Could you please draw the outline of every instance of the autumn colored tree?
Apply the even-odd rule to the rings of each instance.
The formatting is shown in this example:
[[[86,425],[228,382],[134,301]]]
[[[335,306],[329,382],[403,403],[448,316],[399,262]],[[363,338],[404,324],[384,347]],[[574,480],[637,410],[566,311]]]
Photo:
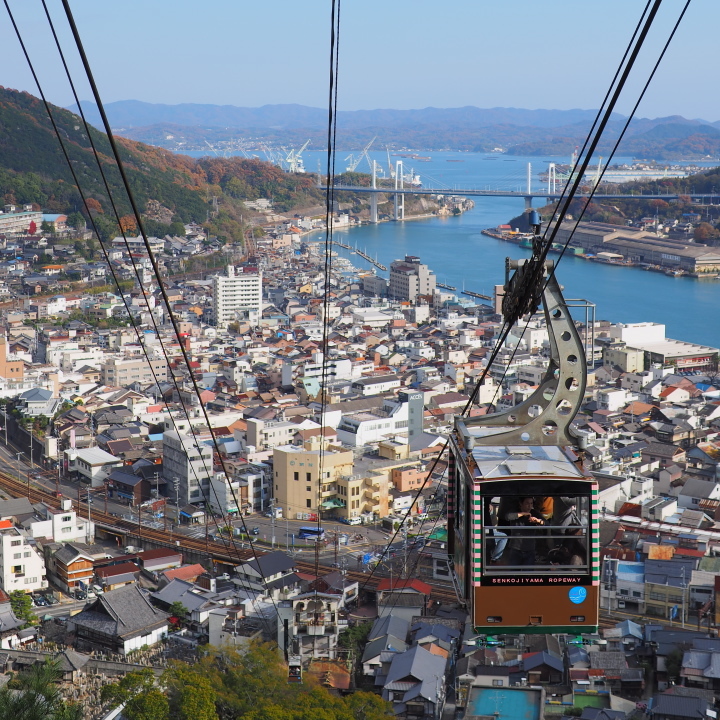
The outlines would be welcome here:
[[[693,236],[696,241],[701,242],[711,242],[720,237],[720,231],[707,222],[702,222],[693,230]]]
[[[93,198],[88,198],[85,203],[87,211],[91,214],[103,214],[104,211],[100,202]]]
[[[127,215],[121,217],[119,222],[121,231],[125,234],[137,231],[137,223],[136,218],[132,215]]]
[[[37,226],[35,222],[31,221],[29,225],[28,232],[29,235],[34,235],[37,231]]]

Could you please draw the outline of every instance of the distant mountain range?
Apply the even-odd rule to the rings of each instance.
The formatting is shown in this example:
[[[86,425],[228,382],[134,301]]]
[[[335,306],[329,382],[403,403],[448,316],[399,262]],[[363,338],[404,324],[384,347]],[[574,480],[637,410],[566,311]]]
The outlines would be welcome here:
[[[267,105],[257,108],[249,108],[226,105],[190,104],[167,105],[128,100],[106,104],[107,116],[115,127],[134,128],[167,123],[177,125],[247,129],[302,129],[323,130],[327,128],[328,110],[294,104],[278,105]],[[591,110],[530,110],[514,108],[500,108],[484,109],[469,106],[460,108],[441,109],[433,107],[415,110],[396,110],[388,109],[345,111],[338,111],[338,127],[356,130],[374,126],[391,128],[408,127],[415,125],[445,125],[456,128],[472,128],[499,125],[511,125],[547,128],[581,123],[592,122],[596,112]],[[100,122],[100,116],[94,103],[82,101],[82,107],[89,120],[95,124]],[[77,105],[70,108],[77,113]]]
[[[338,112],[338,144],[342,150],[358,149],[375,136],[377,149],[386,146],[433,150],[450,149],[484,152],[499,147],[515,155],[570,154],[575,146],[582,144],[596,114],[596,110],[532,110],[517,108],[481,108],[469,107],[402,110],[389,109],[346,111]],[[163,105],[130,100],[111,103],[105,107],[111,124],[123,136],[176,151],[208,150],[208,144],[232,144],[250,138],[255,142],[296,146],[309,139],[315,149],[326,145],[327,110],[294,104],[265,106],[258,108],[197,104]],[[637,119],[632,122],[618,154],[663,160],[697,159],[720,156],[720,122],[670,116],[656,119]],[[599,152],[608,153],[626,118],[614,113]],[[99,126],[99,114],[94,103],[82,102],[83,109],[90,121]]]

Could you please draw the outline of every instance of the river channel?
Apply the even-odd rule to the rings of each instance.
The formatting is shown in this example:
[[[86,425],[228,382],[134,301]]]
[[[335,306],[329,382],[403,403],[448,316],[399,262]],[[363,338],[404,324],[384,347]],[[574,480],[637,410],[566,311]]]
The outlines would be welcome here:
[[[513,244],[482,235],[481,230],[507,222],[522,211],[524,201],[512,198],[499,199],[476,197],[474,209],[458,217],[388,222],[336,231],[336,239],[357,247],[388,267],[393,260],[408,254],[417,255],[435,272],[439,281],[457,287],[458,294],[463,288],[490,295],[493,285],[503,283],[505,256],[526,257],[530,253]],[[565,255],[559,267],[558,276],[565,289],[565,297],[586,299],[596,304],[596,318],[626,323],[648,321],[664,323],[668,337],[720,348],[720,325],[717,318],[720,301],[720,281],[673,277],[636,268],[614,267]],[[534,187],[541,187],[536,174],[548,166],[542,159],[463,153],[428,153],[420,154],[433,157],[431,161],[414,162],[405,158],[408,167],[412,165],[426,187],[437,186],[432,180],[441,180],[445,186],[517,190],[524,187],[527,162],[533,162]],[[339,254],[350,259],[358,269],[370,268],[366,261],[347,250],[336,248]],[[545,158],[557,162],[567,162],[566,158]],[[305,162],[308,170],[316,169],[312,162]],[[378,163],[382,158],[387,165],[385,156],[377,154]]]

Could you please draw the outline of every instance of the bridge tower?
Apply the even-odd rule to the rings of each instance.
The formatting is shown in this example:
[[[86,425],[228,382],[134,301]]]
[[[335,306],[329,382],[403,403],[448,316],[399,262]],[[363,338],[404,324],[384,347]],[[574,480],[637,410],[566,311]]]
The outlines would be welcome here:
[[[378,219],[378,196],[377,192],[372,192],[370,200],[370,222],[377,225]],[[377,164],[374,158],[371,162],[372,166],[372,188],[377,188]]]
[[[532,202],[533,198],[532,191],[532,167],[531,163],[527,163],[527,194],[525,197],[525,206],[526,210],[532,209]]]
[[[550,163],[548,167],[548,194],[556,194],[557,186],[557,182],[556,167],[555,163]]]
[[[394,220],[404,220],[404,194],[400,193],[394,193]],[[404,187],[404,172],[402,160],[396,162],[395,181],[395,190],[400,189],[401,191]]]

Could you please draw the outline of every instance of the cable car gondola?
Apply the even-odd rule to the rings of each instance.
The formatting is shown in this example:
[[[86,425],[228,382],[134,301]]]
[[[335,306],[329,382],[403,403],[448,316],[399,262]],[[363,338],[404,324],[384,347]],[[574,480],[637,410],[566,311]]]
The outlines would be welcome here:
[[[288,683],[302,683],[302,662],[300,656],[288,656]]]
[[[510,410],[472,418],[456,417],[450,444],[448,503],[448,549],[458,591],[466,599],[476,634],[570,633],[574,635],[597,632],[600,570],[597,500],[598,483],[583,473],[581,459],[583,437],[569,426],[583,400],[586,378],[583,346],[553,273],[543,279],[542,300],[552,354],[547,371],[536,391],[522,404]],[[524,260],[508,265],[522,273]],[[513,284],[508,282],[506,292],[512,292]],[[546,274],[553,264],[545,263]]]

